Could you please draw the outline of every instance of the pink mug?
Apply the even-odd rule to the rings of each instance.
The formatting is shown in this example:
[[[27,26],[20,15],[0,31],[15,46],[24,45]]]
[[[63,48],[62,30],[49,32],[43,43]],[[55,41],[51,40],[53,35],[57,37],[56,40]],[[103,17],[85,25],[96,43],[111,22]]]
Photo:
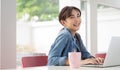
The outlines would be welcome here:
[[[70,67],[75,68],[79,68],[80,66],[81,56],[81,52],[69,52],[68,54],[68,58]]]

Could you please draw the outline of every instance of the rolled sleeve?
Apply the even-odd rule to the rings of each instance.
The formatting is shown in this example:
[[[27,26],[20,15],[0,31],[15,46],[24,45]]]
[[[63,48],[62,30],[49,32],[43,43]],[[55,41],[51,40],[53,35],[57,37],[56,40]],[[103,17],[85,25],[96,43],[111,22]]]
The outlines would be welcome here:
[[[83,43],[81,39],[80,43],[81,41],[81,49],[82,55],[82,59],[92,58],[93,56],[88,52]]]
[[[61,66],[65,66],[67,64],[65,63],[67,58],[65,55],[65,57],[61,57],[59,60],[59,65]]]

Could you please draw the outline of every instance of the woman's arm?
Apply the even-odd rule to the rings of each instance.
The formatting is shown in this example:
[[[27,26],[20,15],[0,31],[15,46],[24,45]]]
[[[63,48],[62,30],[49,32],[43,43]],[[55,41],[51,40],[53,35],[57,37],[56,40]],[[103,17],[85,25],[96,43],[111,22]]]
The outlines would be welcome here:
[[[93,57],[87,50],[84,45],[80,35],[79,33],[76,33],[76,37],[79,43],[80,50],[82,55],[81,59],[93,58],[91,57]]]
[[[65,64],[67,57],[68,56],[61,56],[63,51],[65,48],[68,41],[68,39],[64,34],[60,34],[62,35],[59,35],[56,39],[54,43],[51,47],[48,57],[48,65],[58,65],[63,66],[61,65],[66,65],[66,62]]]

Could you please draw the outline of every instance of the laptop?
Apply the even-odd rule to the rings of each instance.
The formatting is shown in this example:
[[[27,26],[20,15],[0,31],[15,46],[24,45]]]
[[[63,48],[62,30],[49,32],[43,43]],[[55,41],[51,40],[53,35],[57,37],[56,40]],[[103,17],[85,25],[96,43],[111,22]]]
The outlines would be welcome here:
[[[101,65],[92,65],[86,64],[88,65],[83,65],[83,67],[107,67],[120,66],[120,37],[112,37],[110,43],[109,48],[107,53],[103,64]]]

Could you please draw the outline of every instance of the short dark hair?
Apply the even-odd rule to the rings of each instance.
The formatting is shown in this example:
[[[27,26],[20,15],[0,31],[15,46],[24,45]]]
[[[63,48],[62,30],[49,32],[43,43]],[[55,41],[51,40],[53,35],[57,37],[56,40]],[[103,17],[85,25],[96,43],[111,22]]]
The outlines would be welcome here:
[[[59,21],[61,24],[61,20],[66,20],[66,18],[70,17],[72,13],[73,8],[74,9],[80,12],[80,16],[81,16],[81,12],[80,9],[76,8],[78,7],[70,6],[65,6],[61,11],[59,14]]]

